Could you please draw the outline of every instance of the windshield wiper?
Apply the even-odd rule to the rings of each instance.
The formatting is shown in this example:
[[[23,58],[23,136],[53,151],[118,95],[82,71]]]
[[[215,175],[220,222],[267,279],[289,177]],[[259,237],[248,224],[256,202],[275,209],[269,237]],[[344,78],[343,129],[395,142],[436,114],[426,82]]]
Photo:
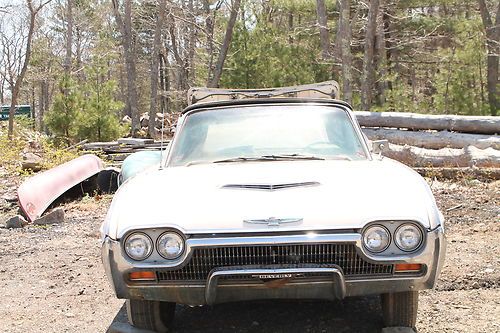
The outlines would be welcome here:
[[[240,157],[230,158],[226,159],[213,161],[212,163],[224,163],[237,162],[254,161],[269,160],[269,159],[258,157],[243,157],[244,156]]]
[[[267,159],[276,160],[324,160],[326,159],[321,157],[310,155],[304,155],[295,153],[293,154],[283,154],[263,155],[262,157]]]
[[[221,160],[214,161],[213,163],[225,163],[236,162],[257,161],[268,161],[291,160],[326,160],[320,157],[314,156],[295,154],[280,154],[278,155],[263,155],[259,157],[238,157]]]

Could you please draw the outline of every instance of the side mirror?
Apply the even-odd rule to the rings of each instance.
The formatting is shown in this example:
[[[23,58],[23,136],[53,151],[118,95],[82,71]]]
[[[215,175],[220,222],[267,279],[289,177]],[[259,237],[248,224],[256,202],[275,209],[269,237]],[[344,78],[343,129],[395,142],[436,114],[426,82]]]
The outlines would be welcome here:
[[[388,140],[374,140],[376,141],[371,141],[372,147],[372,153],[381,155],[382,153],[383,152],[388,150],[389,148],[389,144]]]

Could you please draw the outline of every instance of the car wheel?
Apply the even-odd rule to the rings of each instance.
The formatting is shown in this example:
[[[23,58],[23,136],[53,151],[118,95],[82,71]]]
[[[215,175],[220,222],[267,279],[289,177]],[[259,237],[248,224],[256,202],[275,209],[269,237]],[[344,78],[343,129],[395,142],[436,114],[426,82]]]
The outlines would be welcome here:
[[[384,322],[386,327],[408,327],[415,328],[416,323],[418,304],[418,291],[409,291],[407,292],[402,292],[382,294],[381,297],[381,303],[383,312]]]
[[[175,308],[176,303],[170,302],[151,301],[143,300],[132,300],[126,300],[127,313],[130,324],[138,328],[145,329],[157,332],[168,332],[174,318]]]

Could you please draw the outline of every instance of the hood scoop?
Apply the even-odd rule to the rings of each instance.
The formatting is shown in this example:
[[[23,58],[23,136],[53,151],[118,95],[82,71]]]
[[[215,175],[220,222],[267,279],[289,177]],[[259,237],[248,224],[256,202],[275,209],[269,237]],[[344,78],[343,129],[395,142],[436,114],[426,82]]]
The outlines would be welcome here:
[[[293,183],[273,184],[229,184],[221,186],[222,189],[238,189],[259,190],[272,191],[286,189],[304,187],[318,186],[321,184],[318,182],[301,182],[297,183]]]

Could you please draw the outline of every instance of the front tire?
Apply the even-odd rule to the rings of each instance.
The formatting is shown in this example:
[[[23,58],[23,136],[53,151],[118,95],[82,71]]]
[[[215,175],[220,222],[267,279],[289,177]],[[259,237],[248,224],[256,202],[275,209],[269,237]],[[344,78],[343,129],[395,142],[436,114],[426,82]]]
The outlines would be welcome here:
[[[176,303],[170,302],[151,301],[143,300],[128,299],[126,301],[127,313],[130,324],[138,328],[159,332],[168,332],[174,318]]]
[[[381,297],[381,303],[383,312],[384,322],[386,327],[409,327],[414,328],[416,324],[418,305],[418,291],[408,291],[406,292],[402,292],[382,294]]]

